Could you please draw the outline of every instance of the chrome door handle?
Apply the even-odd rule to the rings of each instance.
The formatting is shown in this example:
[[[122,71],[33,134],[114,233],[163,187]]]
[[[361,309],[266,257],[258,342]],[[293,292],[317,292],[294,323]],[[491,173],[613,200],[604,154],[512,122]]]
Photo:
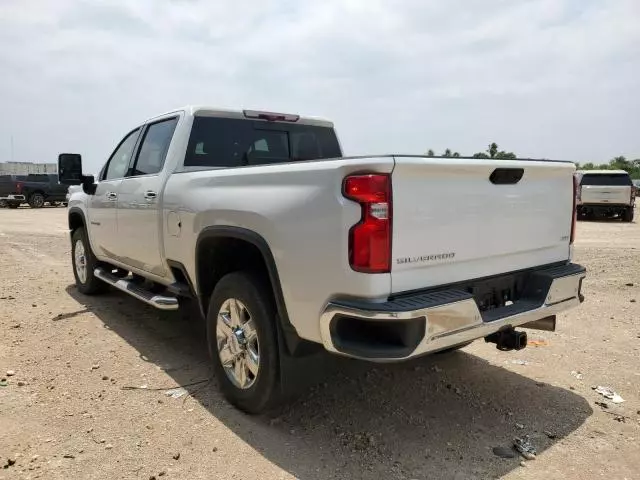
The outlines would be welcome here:
[[[149,190],[144,193],[144,198],[147,200],[155,200],[157,196],[157,193]]]
[[[111,200],[112,201],[117,200],[117,193],[113,192],[107,192],[106,195],[107,200]]]

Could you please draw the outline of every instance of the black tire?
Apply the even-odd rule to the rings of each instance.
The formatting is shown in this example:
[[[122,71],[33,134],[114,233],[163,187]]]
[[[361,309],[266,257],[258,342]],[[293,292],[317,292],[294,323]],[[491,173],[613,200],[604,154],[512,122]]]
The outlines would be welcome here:
[[[0,208],[4,208],[8,207],[8,204],[6,200],[2,199],[0,199]]]
[[[87,295],[92,295],[104,292],[107,288],[107,284],[95,277],[94,272],[95,268],[100,264],[91,250],[84,228],[77,228],[72,235],[72,246],[71,253],[73,272],[77,288],[80,293]],[[78,271],[76,256],[77,250],[80,242],[84,250],[84,258],[86,273],[82,276]]]
[[[12,209],[16,209],[19,208],[20,204],[16,203],[9,203],[8,206],[8,208]]]
[[[28,202],[31,208],[40,208],[44,207],[45,201],[44,195],[42,193],[36,192],[29,197]]]
[[[623,222],[631,223],[633,221],[634,217],[634,209],[632,206],[631,208],[627,208],[623,213],[621,217]]]
[[[209,351],[220,390],[227,400],[242,411],[252,414],[263,412],[274,405],[279,395],[280,367],[276,327],[276,314],[270,287],[256,275],[246,272],[233,272],[223,277],[216,286],[210,300],[206,322],[207,340]],[[218,315],[225,302],[230,299],[239,300],[246,307],[256,332],[259,357],[257,374],[248,388],[241,388],[233,382],[223,366],[218,352],[217,329]]]

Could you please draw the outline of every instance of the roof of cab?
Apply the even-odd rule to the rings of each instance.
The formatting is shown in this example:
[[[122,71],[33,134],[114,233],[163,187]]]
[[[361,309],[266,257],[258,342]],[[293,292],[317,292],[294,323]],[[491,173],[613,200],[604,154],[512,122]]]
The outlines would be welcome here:
[[[173,114],[183,112],[190,116],[197,116],[216,117],[246,119],[245,111],[259,111],[251,109],[228,109],[203,105],[188,105],[183,107],[174,109],[155,116],[145,121],[145,123]],[[304,116],[300,115],[298,120],[294,123],[300,124],[330,127],[334,126],[333,122],[323,118],[312,116]],[[271,111],[265,111],[265,113],[274,113]],[[266,120],[257,120],[260,121],[268,121]]]

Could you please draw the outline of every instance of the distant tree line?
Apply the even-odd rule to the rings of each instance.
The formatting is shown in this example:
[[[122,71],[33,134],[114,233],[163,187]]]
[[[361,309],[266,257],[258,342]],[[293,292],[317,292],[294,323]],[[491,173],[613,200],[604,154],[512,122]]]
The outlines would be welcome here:
[[[632,160],[628,160],[623,156],[616,156],[607,163],[597,165],[591,162],[577,165],[577,168],[584,170],[624,170],[628,172],[633,179],[640,179],[640,158]]]
[[[577,168],[583,170],[624,170],[628,172],[633,179],[640,179],[640,158],[633,160],[629,160],[622,156],[616,156],[607,163],[597,165],[592,162],[581,164],[576,164]],[[517,155],[513,152],[509,152],[499,149],[498,143],[492,142],[488,147],[486,151],[477,152],[472,155],[473,158],[496,159],[516,159]],[[440,156],[454,158],[461,157],[460,153],[447,148]],[[437,157],[433,149],[429,149],[426,153],[426,157]]]
[[[516,159],[517,157],[515,153],[511,152],[507,152],[499,149],[498,143],[492,142],[494,143],[489,144],[487,150],[483,152],[477,152],[472,155],[473,158],[500,159]],[[447,148],[440,157],[447,157],[456,158],[461,156],[459,152],[452,152],[451,149]],[[431,157],[436,157],[434,150],[430,149],[426,152],[426,156]]]

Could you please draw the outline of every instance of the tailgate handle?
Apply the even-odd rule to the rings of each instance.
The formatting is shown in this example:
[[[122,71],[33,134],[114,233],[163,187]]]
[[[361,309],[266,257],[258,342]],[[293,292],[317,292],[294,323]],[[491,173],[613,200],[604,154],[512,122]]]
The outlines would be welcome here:
[[[492,173],[489,178],[492,183],[498,185],[511,185],[516,184],[520,181],[523,176],[524,172],[524,168],[496,168]]]

